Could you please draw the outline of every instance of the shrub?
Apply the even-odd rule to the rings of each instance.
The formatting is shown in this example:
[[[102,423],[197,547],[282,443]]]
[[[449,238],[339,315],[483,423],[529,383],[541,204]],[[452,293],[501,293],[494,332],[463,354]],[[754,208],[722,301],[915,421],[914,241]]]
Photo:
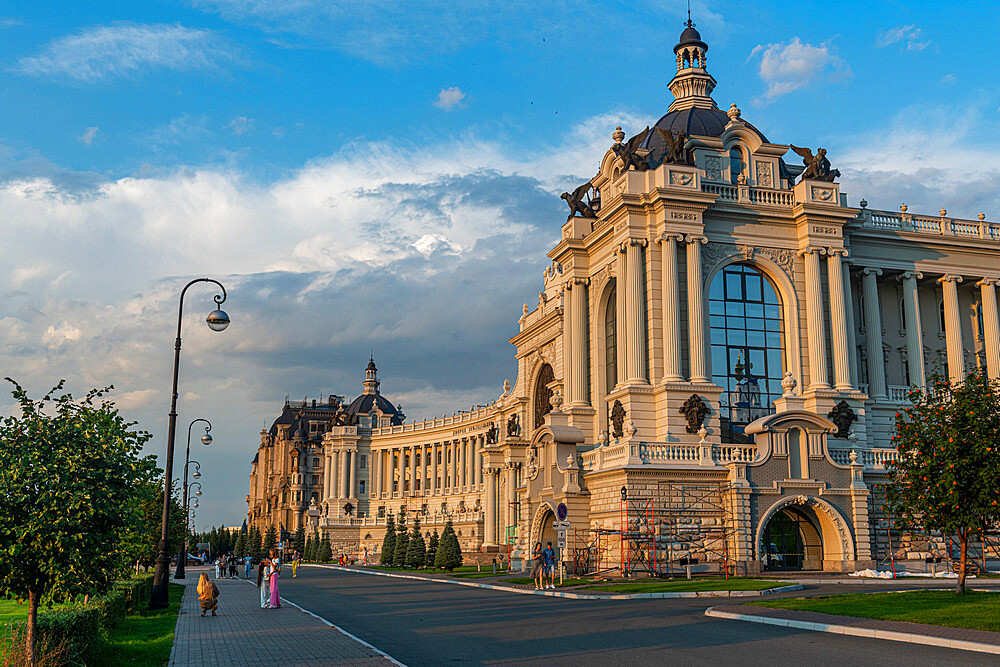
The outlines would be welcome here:
[[[463,560],[460,546],[450,518],[446,524],[439,542],[435,559],[435,567],[444,569],[451,571],[462,565]]]

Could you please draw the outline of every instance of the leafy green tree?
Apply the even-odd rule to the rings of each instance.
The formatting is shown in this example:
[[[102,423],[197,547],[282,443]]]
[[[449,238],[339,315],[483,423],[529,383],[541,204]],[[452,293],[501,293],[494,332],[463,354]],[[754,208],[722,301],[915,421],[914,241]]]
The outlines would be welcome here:
[[[395,549],[396,531],[393,515],[389,514],[387,518],[385,535],[384,535],[380,557],[380,564],[388,566],[392,564]]]
[[[956,593],[964,594],[970,537],[982,534],[1000,523],[1000,384],[990,380],[982,369],[975,369],[960,384],[935,376],[926,391],[913,390],[910,395],[912,405],[896,415],[896,434],[892,437],[898,452],[897,460],[891,464],[892,483],[887,486],[887,499],[890,511],[901,528],[936,531],[955,536],[960,546],[960,560]]]
[[[450,518],[444,528],[440,539],[435,557],[435,567],[452,571],[463,564],[461,549]]]
[[[304,553],[306,538],[305,526],[301,523],[296,531],[294,536],[293,549],[300,554]]]
[[[7,378],[14,386],[12,393],[21,414],[4,418],[0,424],[0,596],[28,602],[25,661],[30,667],[36,665],[37,615],[40,603],[58,603],[83,593],[103,593],[122,572],[125,556],[121,548],[122,527],[135,530],[143,521],[136,502],[140,485],[149,478],[151,460],[138,457],[150,434],[135,429],[104,396],[111,389],[91,390],[81,402],[67,393],[54,397],[64,387],[62,381],[40,400],[32,400],[21,386]]]
[[[424,539],[421,533],[419,518],[415,516],[411,532],[408,543],[406,555],[406,566],[416,569],[423,567],[426,559],[426,552]]]
[[[434,567],[435,557],[439,542],[439,537],[436,529],[435,528],[429,540],[426,552],[425,565],[428,567]]]
[[[129,512],[139,520],[134,522],[125,522],[120,533],[120,548],[123,558],[123,563],[131,567],[136,565],[146,568],[152,567],[158,554],[163,508],[163,492],[164,484],[163,471],[156,468],[150,456],[143,463],[145,469],[134,488],[135,494],[129,502]],[[178,487],[175,482],[171,497],[169,532],[169,554],[176,554],[180,552],[184,531],[184,513],[178,493]]]
[[[392,564],[397,567],[405,567],[407,563],[406,559],[408,543],[408,532],[404,523],[400,522],[397,526],[397,530],[394,549],[393,553]]]
[[[275,549],[277,542],[277,534],[276,529],[272,524],[268,529],[264,536],[262,548],[262,554],[266,556],[270,554],[271,549]]]
[[[329,539],[329,535],[324,534],[318,553],[317,560],[324,563],[330,561],[333,557],[331,545]]]

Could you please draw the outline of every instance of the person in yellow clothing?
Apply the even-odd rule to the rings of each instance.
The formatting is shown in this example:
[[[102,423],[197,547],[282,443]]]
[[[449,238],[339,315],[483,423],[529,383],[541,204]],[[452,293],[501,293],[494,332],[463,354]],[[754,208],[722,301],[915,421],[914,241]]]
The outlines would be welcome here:
[[[299,564],[299,556],[297,553],[292,556],[292,576],[294,579],[297,575],[297,568]]]
[[[199,595],[199,601],[201,609],[201,616],[204,617],[206,611],[211,610],[212,616],[216,616],[216,612],[218,609],[217,601],[219,596],[219,591],[216,585],[210,581],[207,573],[201,573],[197,587],[197,591]]]

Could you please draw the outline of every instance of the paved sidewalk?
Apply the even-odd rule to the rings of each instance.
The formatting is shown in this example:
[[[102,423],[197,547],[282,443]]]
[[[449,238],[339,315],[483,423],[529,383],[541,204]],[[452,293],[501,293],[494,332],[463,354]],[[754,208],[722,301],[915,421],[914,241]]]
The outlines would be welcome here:
[[[1000,654],[1000,633],[924,624],[837,615],[808,611],[762,607],[751,605],[725,605],[708,608],[705,613],[709,617],[746,621],[816,631],[944,647],[995,654]]]
[[[218,616],[201,617],[196,588],[200,570],[191,569],[187,579],[174,583],[184,583],[186,587],[177,624],[169,665],[177,667],[279,665],[283,667],[296,665],[379,666],[398,664],[359,640],[329,625],[319,618],[283,600],[281,609],[260,609],[259,592],[253,581],[224,579],[215,581],[220,592]]]

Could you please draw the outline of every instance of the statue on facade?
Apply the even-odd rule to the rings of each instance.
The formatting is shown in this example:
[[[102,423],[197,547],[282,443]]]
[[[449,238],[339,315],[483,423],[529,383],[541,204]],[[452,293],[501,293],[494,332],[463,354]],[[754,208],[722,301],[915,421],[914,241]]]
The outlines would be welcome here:
[[[596,214],[589,201],[584,202],[584,198],[592,186],[591,180],[577,187],[572,193],[564,192],[561,194],[561,198],[566,201],[570,211],[566,221],[570,220],[577,214],[583,217],[596,217]]]
[[[679,411],[685,418],[687,423],[686,430],[687,433],[698,433],[704,422],[705,418],[710,413],[710,408],[698,394],[692,394],[683,404]]]
[[[681,131],[675,136],[668,130],[657,127],[655,129],[665,143],[666,151],[664,156],[663,163],[668,164],[690,164],[689,155],[685,148],[686,138],[685,132]]]
[[[612,407],[611,413],[610,413],[612,424],[612,435],[616,438],[621,438],[624,434],[624,420],[626,415],[626,411],[619,400],[616,400]]]
[[[791,149],[803,158],[803,163],[806,167],[801,176],[800,181],[811,180],[815,180],[831,182],[836,178],[841,176],[840,170],[831,169],[831,164],[826,155],[826,149],[822,148],[818,148],[815,156],[810,149],[806,147],[798,147],[794,145],[790,145]]]
[[[624,143],[617,141],[611,148],[619,158],[623,161],[625,171],[627,171],[632,167],[639,171],[644,171],[648,169],[649,165],[645,157],[639,156],[636,152],[641,144],[650,132],[648,125],[644,130]]]
[[[850,433],[850,429],[853,422],[857,421],[857,416],[846,401],[842,400],[826,415],[836,424],[837,430],[834,437],[847,438]]]
[[[499,429],[494,421],[490,426],[486,433],[486,444],[488,445],[497,443],[499,438]]]
[[[507,435],[513,437],[517,437],[520,433],[520,428],[519,417],[518,413],[513,413],[507,421]]]
[[[342,507],[346,516],[351,516],[354,510],[354,509],[353,505],[349,502]]]

